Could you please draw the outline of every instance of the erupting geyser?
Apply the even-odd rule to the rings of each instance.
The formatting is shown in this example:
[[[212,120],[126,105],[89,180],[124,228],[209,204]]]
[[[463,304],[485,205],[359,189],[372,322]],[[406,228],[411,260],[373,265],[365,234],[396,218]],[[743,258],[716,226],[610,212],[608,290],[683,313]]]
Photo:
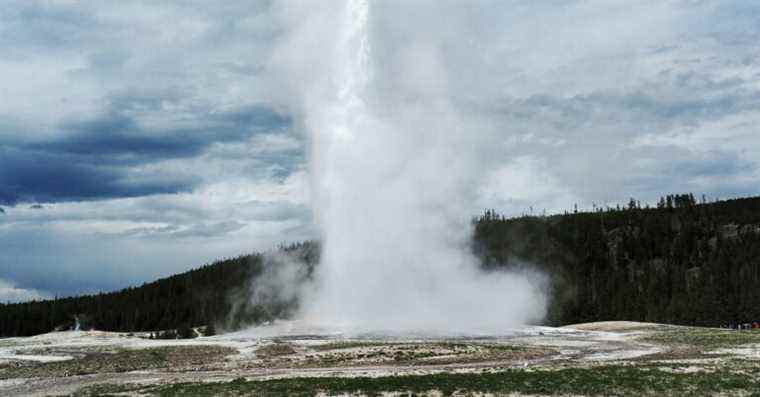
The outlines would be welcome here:
[[[295,49],[318,43],[326,48],[311,60],[296,57],[296,61],[310,64],[289,67],[289,71],[307,69],[317,77],[304,84],[301,124],[312,136],[311,164],[314,210],[322,235],[322,256],[315,282],[302,296],[301,321],[317,326],[338,329],[407,332],[500,332],[543,317],[545,299],[535,279],[523,273],[483,272],[470,251],[471,229],[469,203],[474,194],[472,175],[477,175],[484,143],[464,122],[447,98],[445,68],[440,67],[435,46],[421,40],[409,40],[408,48],[383,48],[382,56],[375,52],[373,8],[367,0],[350,0],[338,6],[330,1],[330,11],[318,11],[319,16],[304,22],[290,43]],[[381,63],[398,73],[378,70]]]

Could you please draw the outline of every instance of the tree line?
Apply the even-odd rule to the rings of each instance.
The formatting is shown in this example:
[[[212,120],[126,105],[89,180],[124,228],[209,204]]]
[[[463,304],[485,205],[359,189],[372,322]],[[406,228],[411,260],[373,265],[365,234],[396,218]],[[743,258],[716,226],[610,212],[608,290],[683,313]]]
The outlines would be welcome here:
[[[505,217],[490,209],[473,220],[473,249],[485,269],[536,268],[548,276],[549,306],[545,324],[557,325],[606,320],[630,320],[712,326],[760,320],[760,197],[711,202],[685,194],[665,196],[651,208],[633,199],[625,207],[599,208],[585,212],[575,210],[560,215]],[[115,292],[0,305],[0,336],[22,336],[72,328],[77,320],[83,328],[116,331],[143,331],[176,330],[208,325],[227,330],[291,316],[299,303],[293,298],[284,299],[270,293],[262,280],[268,269],[282,265],[281,260],[272,259],[285,255],[311,275],[319,257],[319,245],[312,241],[279,248],[276,255],[256,253],[219,261],[188,272]],[[267,299],[251,299],[263,295]]]
[[[263,274],[267,267],[274,266],[280,262],[270,259],[276,255],[256,253],[218,261],[184,273],[114,292],[19,303],[0,304],[0,337],[33,335],[58,330],[74,329],[78,322],[80,329],[133,332],[142,331],[166,331],[156,335],[166,335],[199,326],[219,327],[229,330],[239,328],[244,325],[260,323],[289,315],[294,302],[280,302],[272,298],[264,302],[257,302],[251,299],[257,286],[255,280]],[[318,249],[316,244],[307,242],[277,248],[277,255],[285,255],[309,268],[315,263]]]
[[[699,202],[690,194],[664,196],[655,207],[643,206],[633,198],[626,208],[601,208],[588,212],[576,212],[546,217],[525,216],[509,220],[491,211],[487,211],[475,221],[475,248],[486,267],[513,268],[529,264],[543,270],[550,278],[550,300],[547,324],[554,325],[606,320],[630,320],[708,326],[742,323],[760,320],[760,197],[737,199],[708,203],[704,198]]]

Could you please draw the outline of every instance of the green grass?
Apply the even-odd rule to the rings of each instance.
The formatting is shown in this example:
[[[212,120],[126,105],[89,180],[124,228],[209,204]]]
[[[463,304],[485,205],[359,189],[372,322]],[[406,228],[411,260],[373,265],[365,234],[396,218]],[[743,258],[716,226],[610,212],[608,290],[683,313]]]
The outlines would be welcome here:
[[[362,393],[373,396],[390,391],[418,394],[437,390],[448,396],[457,393],[489,392],[494,393],[518,393],[549,395],[582,395],[653,396],[712,395],[716,393],[760,393],[760,382],[746,375],[719,371],[682,374],[668,372],[652,367],[616,366],[587,368],[572,368],[557,370],[511,370],[494,373],[468,374],[443,374],[412,376],[396,376],[376,378],[297,378],[262,381],[249,381],[241,379],[226,383],[184,383],[151,387],[142,391],[148,395],[164,397],[179,396],[236,396],[251,395],[268,397],[273,396],[312,396],[321,391],[330,395],[354,393]],[[98,394],[80,394],[90,396]]]
[[[149,391],[144,386],[135,384],[99,384],[84,388],[69,396],[72,397],[99,397],[124,396],[124,393]]]
[[[679,328],[672,330],[657,332],[642,338],[643,341],[672,345],[676,344],[685,345],[714,349],[726,347],[730,347],[754,343],[760,343],[760,331],[739,331],[709,328]]]

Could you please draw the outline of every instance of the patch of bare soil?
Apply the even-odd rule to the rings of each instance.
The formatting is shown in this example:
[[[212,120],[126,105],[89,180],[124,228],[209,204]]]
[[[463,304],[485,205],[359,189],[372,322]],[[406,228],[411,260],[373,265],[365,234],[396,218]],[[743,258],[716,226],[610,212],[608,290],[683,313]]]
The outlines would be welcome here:
[[[273,343],[275,344],[266,345],[259,348],[254,351],[256,357],[263,359],[271,359],[280,357],[285,356],[289,356],[297,353],[297,352],[293,345],[286,343]]]

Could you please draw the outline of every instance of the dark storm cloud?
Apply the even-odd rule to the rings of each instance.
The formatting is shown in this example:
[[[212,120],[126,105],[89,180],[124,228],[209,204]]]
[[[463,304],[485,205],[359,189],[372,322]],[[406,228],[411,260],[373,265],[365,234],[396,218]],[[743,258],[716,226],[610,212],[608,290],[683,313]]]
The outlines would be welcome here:
[[[161,159],[179,158],[196,156],[213,143],[229,141],[241,141],[258,132],[278,130],[288,125],[289,119],[263,106],[252,106],[224,113],[206,115],[191,126],[156,131],[142,127],[134,118],[115,112],[96,119],[67,122],[61,128],[69,133],[55,140],[34,145],[30,148],[52,153],[65,153],[80,156],[83,162],[104,163],[133,163],[154,162]]]
[[[127,169],[104,165],[97,165],[84,161],[77,156],[39,151],[22,150],[11,148],[1,148],[0,153],[0,203],[7,205],[14,205],[19,202],[41,202],[74,201],[124,197],[133,197],[163,193],[172,193],[190,190],[196,181],[188,180],[133,180],[128,176]]]
[[[61,127],[65,134],[58,138],[42,142],[13,145],[7,142],[0,148],[0,203],[8,205],[26,201],[37,202],[71,201],[141,196],[155,194],[188,191],[198,184],[197,178],[163,174],[159,170],[153,175],[143,175],[134,179],[130,173],[133,167],[165,160],[198,156],[214,143],[244,141],[256,133],[277,131],[287,126],[289,122],[287,118],[264,106],[252,106],[232,111],[207,115],[202,122],[190,127],[154,131],[143,127],[135,118],[114,112],[96,119],[68,122]]]

